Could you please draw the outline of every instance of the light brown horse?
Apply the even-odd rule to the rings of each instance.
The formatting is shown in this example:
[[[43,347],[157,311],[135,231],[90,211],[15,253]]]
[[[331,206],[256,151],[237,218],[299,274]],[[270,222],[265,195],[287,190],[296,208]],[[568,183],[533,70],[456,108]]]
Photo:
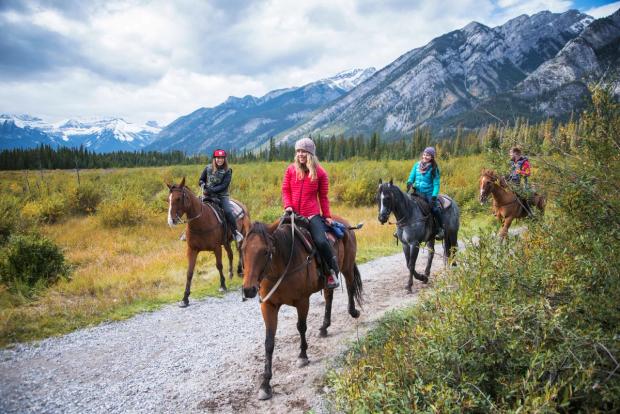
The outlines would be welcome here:
[[[271,398],[272,392],[270,381],[272,374],[272,361],[279,310],[282,305],[294,306],[297,310],[298,319],[297,326],[300,336],[301,343],[297,366],[300,368],[308,364],[306,333],[307,327],[306,323],[311,295],[322,289],[325,299],[325,313],[320,335],[324,337],[331,322],[331,310],[334,290],[325,289],[325,281],[317,270],[316,255],[309,251],[310,246],[301,239],[298,230],[292,235],[291,224],[281,224],[277,221],[269,226],[255,221],[247,235],[242,247],[244,266],[243,292],[245,297],[253,298],[258,293],[261,300],[261,309],[266,331],[265,346],[265,364],[262,382],[260,386],[258,398],[262,400]],[[356,319],[361,314],[355,307],[355,302],[361,305],[362,295],[362,280],[355,262],[356,250],[356,238],[352,230],[344,220],[338,217],[333,218],[349,227],[344,237],[336,243],[336,248],[339,267],[345,278],[348,296],[348,313]]]
[[[179,184],[167,185],[170,191],[169,198],[168,225],[173,226],[185,222],[187,226],[185,233],[186,237],[188,264],[186,284],[184,295],[179,307],[187,307],[189,303],[190,288],[197,258],[199,251],[213,251],[216,259],[216,264],[220,277],[220,291],[226,291],[225,277],[223,273],[222,256],[222,245],[226,251],[229,261],[229,278],[233,278],[233,254],[230,244],[233,239],[230,229],[226,227],[226,234],[224,234],[225,228],[218,218],[213,208],[205,204],[186,186],[184,177]],[[237,228],[244,235],[248,232],[251,221],[246,207],[238,201],[233,201],[243,209],[243,216],[237,220]],[[237,272],[241,277],[243,266],[239,243],[237,249],[239,253],[239,259]],[[183,215],[187,216],[186,221],[182,220]],[[225,220],[222,213],[220,220]]]
[[[480,178],[480,194],[479,199],[482,204],[492,195],[495,214],[502,226],[499,232],[500,238],[505,238],[512,221],[516,218],[525,218],[531,216],[531,210],[528,210],[523,202],[514,191],[510,190],[504,178],[500,176],[493,170],[483,169]],[[543,215],[545,209],[546,201],[545,196],[538,194],[534,194],[528,201],[529,206],[535,206]]]

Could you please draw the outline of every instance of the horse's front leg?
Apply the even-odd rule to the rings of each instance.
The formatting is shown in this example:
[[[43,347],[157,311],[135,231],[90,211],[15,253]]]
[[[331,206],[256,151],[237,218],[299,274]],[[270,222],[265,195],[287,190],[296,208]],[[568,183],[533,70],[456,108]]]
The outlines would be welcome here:
[[[502,228],[500,230],[499,235],[500,239],[505,239],[508,233],[508,230],[513,220],[513,217],[510,216],[505,218]]]
[[[243,276],[243,257],[241,253],[241,245],[243,242],[240,243],[236,242],[236,247],[238,254],[238,259],[237,272],[238,276],[242,278]]]
[[[179,305],[179,307],[185,307],[189,306],[189,300],[191,284],[192,280],[198,253],[197,250],[192,249],[188,246],[187,250],[188,266],[186,277],[186,285],[184,295],[182,301]]]
[[[264,400],[272,398],[272,389],[270,383],[272,376],[272,361],[275,344],[275,336],[277,328],[279,306],[274,305],[270,302],[263,302],[261,305],[261,310],[265,326],[266,333],[265,342],[265,363],[263,376],[263,380],[260,386],[258,397],[259,400]]]
[[[416,272],[415,266],[419,252],[419,241],[415,241],[411,246],[410,259],[410,264],[409,268],[411,285],[408,286],[408,290],[411,294],[411,289],[412,281],[411,276],[415,277],[416,279],[421,281],[424,283],[428,283],[428,277],[427,277]]]
[[[305,366],[309,363],[307,355],[307,349],[308,347],[306,338],[307,324],[307,316],[309,308],[309,298],[299,301],[296,308],[297,308],[298,318],[297,327],[300,337],[300,353],[297,362],[297,367],[301,368]]]
[[[218,291],[223,292],[227,290],[225,282],[225,278],[223,272],[222,256],[222,252],[221,245],[216,245],[218,246],[214,248],[214,253],[216,260],[216,267],[219,273],[220,279],[220,287]]]
[[[320,337],[327,337],[327,330],[331,323],[331,314],[333,298],[333,289],[323,289],[323,292],[325,300],[324,318],[323,323],[320,329]]]
[[[411,245],[410,245],[406,243],[402,243],[403,252],[405,256],[407,269],[410,269],[411,251]],[[413,275],[410,270],[406,289],[410,292],[411,292],[411,288],[413,284]]]
[[[427,242],[427,247],[429,251],[427,263],[425,270],[424,276],[425,276],[427,280],[430,276],[430,272],[435,252],[434,248],[435,242],[435,240],[431,239],[431,240]]]
[[[232,279],[233,277],[233,252],[230,243],[225,243],[224,246],[225,249],[227,254],[229,265],[229,278]]]

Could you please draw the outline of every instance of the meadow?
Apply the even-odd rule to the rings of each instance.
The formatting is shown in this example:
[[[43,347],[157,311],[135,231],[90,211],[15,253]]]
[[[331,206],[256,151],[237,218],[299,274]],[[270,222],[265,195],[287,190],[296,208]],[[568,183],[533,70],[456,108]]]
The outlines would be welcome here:
[[[57,335],[106,321],[118,320],[180,300],[184,288],[186,267],[185,245],[179,238],[184,226],[169,228],[167,224],[167,183],[179,182],[183,176],[194,191],[198,190],[197,180],[204,166],[198,165],[123,169],[18,171],[0,173],[1,218],[0,232],[10,246],[11,235],[29,234],[35,239],[46,239],[60,247],[68,269],[65,276],[46,286],[4,283],[0,284],[0,346]],[[380,256],[401,251],[392,235],[395,227],[378,223],[375,198],[378,179],[391,179],[403,188],[413,161],[367,160],[353,159],[323,164],[330,176],[330,197],[333,212],[347,218],[352,223],[364,222],[364,228],[358,232],[358,262],[364,262]],[[253,221],[271,222],[282,214],[280,188],[285,162],[258,162],[233,165],[232,195],[247,205]],[[463,209],[461,238],[471,237],[492,222],[488,206],[482,208],[476,199],[478,175],[484,163],[482,155],[442,159],[442,192],[453,196]],[[204,251],[199,256],[190,299],[219,294],[213,255]],[[241,279],[236,277],[226,283],[231,291],[240,288]],[[4,263],[12,250],[5,246],[1,253]]]

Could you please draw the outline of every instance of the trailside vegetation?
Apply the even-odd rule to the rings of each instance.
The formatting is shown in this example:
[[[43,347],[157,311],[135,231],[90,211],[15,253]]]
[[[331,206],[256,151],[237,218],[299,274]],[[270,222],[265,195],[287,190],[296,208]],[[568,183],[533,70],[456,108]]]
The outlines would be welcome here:
[[[583,115],[578,133],[566,126],[546,135],[541,150],[546,155],[537,159],[539,168],[537,179],[554,206],[554,211],[539,222],[529,224],[527,233],[501,243],[491,234],[483,234],[477,243],[470,243],[459,259],[459,266],[439,281],[434,291],[425,296],[417,306],[391,314],[366,338],[358,342],[344,359],[344,367],[330,374],[328,382],[333,392],[331,396],[336,408],[346,412],[613,412],[620,411],[620,292],[618,244],[620,237],[620,108],[607,90],[595,89],[593,93],[593,108]],[[498,148],[510,143],[499,141]]]

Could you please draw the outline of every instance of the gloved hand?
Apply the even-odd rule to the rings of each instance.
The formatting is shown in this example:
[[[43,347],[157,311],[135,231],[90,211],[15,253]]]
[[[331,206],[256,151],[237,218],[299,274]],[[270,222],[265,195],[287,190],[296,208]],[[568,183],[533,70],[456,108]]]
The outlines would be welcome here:
[[[432,203],[435,204],[437,203],[437,196],[432,196],[431,199],[432,199]]]

